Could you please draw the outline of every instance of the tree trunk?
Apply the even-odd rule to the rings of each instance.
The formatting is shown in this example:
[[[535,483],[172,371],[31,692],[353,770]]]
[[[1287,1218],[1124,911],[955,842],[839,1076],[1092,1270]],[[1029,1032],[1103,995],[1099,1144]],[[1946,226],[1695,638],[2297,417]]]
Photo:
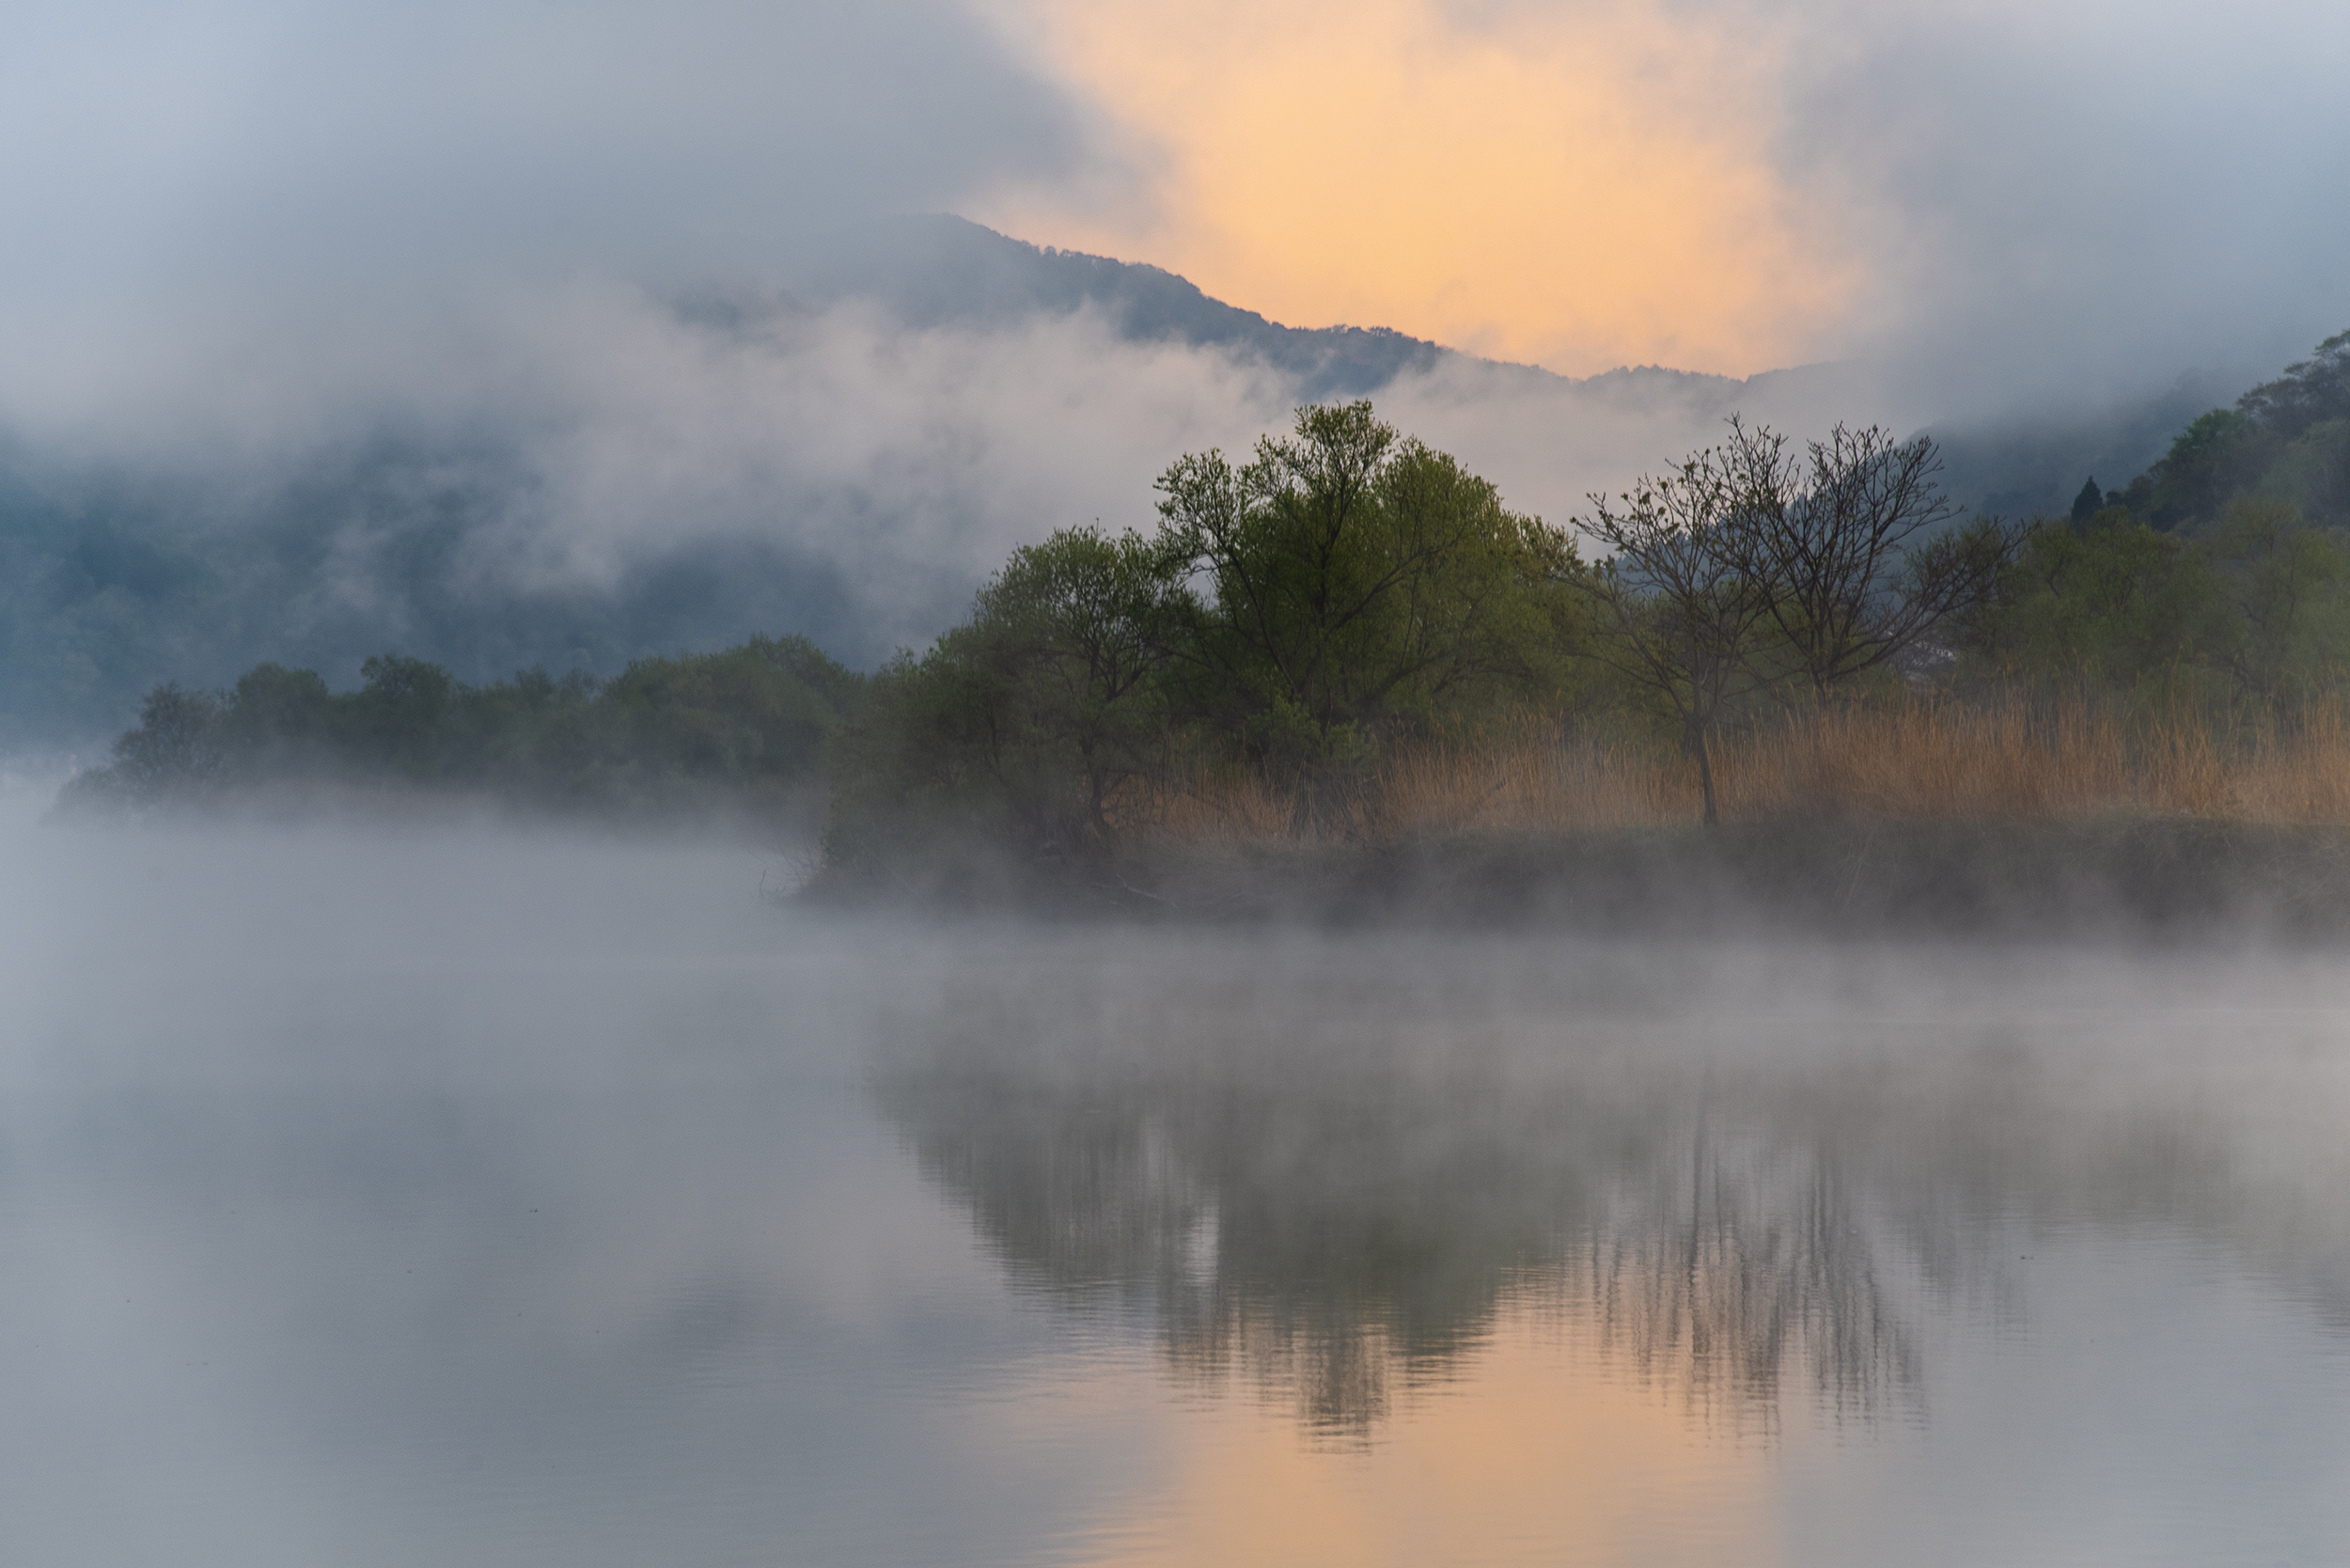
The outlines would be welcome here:
[[[1703,807],[1703,824],[1710,828],[1718,826],[1718,818],[1715,784],[1710,763],[1710,754],[1704,729],[1700,727],[1692,729],[1692,741],[1699,761]]]

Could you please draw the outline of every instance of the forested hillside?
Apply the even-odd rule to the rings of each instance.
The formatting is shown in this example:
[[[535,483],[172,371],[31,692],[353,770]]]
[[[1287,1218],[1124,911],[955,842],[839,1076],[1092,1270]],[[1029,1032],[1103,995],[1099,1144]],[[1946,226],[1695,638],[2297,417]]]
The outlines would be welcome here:
[[[2270,504],[2288,509],[2303,524],[2326,527],[2350,527],[2350,332],[2328,337],[2309,359],[2245,393],[2232,408],[2214,409],[2198,416],[2173,438],[2164,458],[2127,483],[2100,494],[2092,476],[2073,507],[2074,521],[2085,521],[2107,507],[2120,507],[2136,521],[2165,532],[2209,534],[2244,507]]]

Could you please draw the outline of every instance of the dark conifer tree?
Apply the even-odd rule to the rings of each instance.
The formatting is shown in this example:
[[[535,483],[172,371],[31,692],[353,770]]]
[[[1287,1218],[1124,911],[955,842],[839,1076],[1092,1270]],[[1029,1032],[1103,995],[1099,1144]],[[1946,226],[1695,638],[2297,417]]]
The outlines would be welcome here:
[[[2071,520],[2076,526],[2085,525],[2107,503],[2092,476],[2088,478],[2073,504],[2071,510]]]

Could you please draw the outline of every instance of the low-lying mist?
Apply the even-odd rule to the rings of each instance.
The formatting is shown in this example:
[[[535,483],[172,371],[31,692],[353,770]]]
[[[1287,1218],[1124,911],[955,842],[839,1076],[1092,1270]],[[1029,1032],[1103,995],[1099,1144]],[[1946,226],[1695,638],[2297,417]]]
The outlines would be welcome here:
[[[2264,1397],[2259,1421],[2314,1421],[2266,1358],[2338,1343],[2350,1319],[2350,1241],[2338,1202],[2350,992],[2331,953],[2135,949],[2107,941],[1819,943],[1765,932],[1637,940],[1536,933],[1116,926],[837,916],[769,898],[789,865],[730,845],[458,825],[41,827],[21,810],[0,839],[1,1229],[20,1264],[1,1289],[22,1411],[4,1471],[16,1538],[120,1560],[170,1520],[181,1560],[529,1560],[555,1539],[579,1562],[716,1555],[780,1529],[816,1556],[1034,1560],[1160,1497],[1164,1384],[1192,1411],[1255,1412],[1338,1450],[1372,1456],[1529,1342],[1581,1357],[1734,1454],[1829,1430],[1897,1446],[1918,1428],[1982,1436],[1971,1392],[2013,1382],[1976,1343],[2188,1342]],[[2158,1486],[2178,1464],[2280,1507],[2270,1529],[2308,1529],[2305,1452],[2249,1461],[2227,1413],[2130,1461],[2126,1486]],[[1952,1550],[2072,1506],[2061,1414],[1996,1426],[2050,1475],[1971,1513]],[[1855,1495],[1836,1530],[1904,1528]],[[74,1502],[112,1476],[102,1524]]]

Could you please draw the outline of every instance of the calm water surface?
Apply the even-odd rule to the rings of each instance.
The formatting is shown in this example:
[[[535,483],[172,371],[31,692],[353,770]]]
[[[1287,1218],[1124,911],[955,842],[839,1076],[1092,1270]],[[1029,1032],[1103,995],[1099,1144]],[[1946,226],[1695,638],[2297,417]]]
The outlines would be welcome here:
[[[63,1564],[1380,1563],[2319,1564],[2350,1562],[2350,978],[2340,955],[1568,941],[1552,936],[1188,933],[821,919],[765,905],[755,854],[470,832],[76,835],[13,824],[0,855],[0,1560]]]

